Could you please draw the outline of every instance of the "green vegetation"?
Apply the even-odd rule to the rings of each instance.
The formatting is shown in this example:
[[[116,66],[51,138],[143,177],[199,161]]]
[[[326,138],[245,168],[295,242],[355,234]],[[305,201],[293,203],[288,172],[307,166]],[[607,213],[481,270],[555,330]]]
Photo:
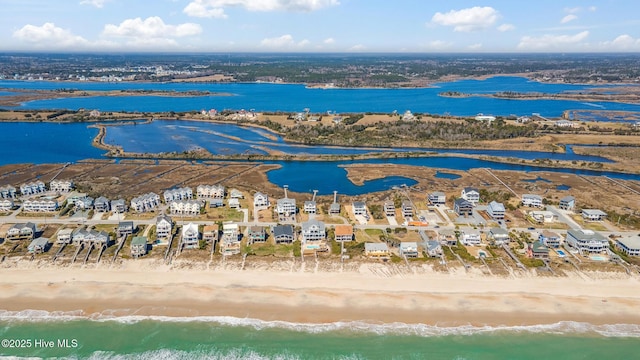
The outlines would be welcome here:
[[[461,245],[451,246],[452,251],[460,256],[464,261],[469,262],[475,262],[477,259],[468,252],[465,246]]]
[[[298,240],[297,240],[290,246],[294,247],[292,249],[294,257],[300,257],[301,255],[301,242]]]

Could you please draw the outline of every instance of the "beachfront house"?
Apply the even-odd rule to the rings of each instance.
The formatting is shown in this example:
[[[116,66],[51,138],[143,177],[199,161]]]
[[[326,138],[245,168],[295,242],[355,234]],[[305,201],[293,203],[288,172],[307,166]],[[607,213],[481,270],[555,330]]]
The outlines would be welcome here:
[[[74,231],[74,229],[70,228],[62,228],[64,229],[60,229],[56,235],[56,244],[70,244],[72,241],[72,235]]]
[[[493,242],[493,244],[500,246],[504,244],[508,245],[510,241],[510,239],[509,232],[505,229],[498,227],[493,227],[495,228],[491,228],[488,234],[488,238]]]
[[[439,241],[433,240],[429,240],[424,244],[426,245],[425,250],[428,256],[431,257],[439,257],[443,254],[443,250],[441,245]]]
[[[536,207],[543,207],[543,199],[540,195],[532,194],[523,194],[521,202],[523,206]]]
[[[417,258],[419,253],[418,251],[418,247],[417,242],[401,242],[399,248],[399,254],[401,257],[412,258]]]
[[[559,208],[565,210],[569,211],[573,211],[575,208],[575,197],[571,196],[566,196],[559,200]]]
[[[14,225],[7,230],[6,237],[7,240],[30,240],[34,239],[37,229],[36,224],[29,222],[25,223],[19,223]]]
[[[567,235],[565,240],[568,245],[582,252],[591,253],[600,253],[604,251],[608,248],[609,244],[608,240],[600,234],[591,230],[577,229],[579,230],[568,230]]]
[[[561,244],[562,240],[562,236],[555,232],[554,232],[547,230],[543,230],[539,235],[538,240],[542,242],[545,246],[552,248],[559,248]]]
[[[131,208],[137,212],[141,213],[146,212],[154,211],[160,204],[160,196],[152,192],[148,193],[132,199],[131,202]]]
[[[401,207],[402,212],[402,216],[405,218],[408,218],[413,216],[413,208],[412,204],[408,201],[403,201]]]
[[[49,185],[50,192],[51,191],[59,193],[68,192],[69,192],[74,188],[74,184],[72,180],[52,180]]]
[[[480,233],[477,229],[467,228],[460,231],[460,240],[463,245],[469,246],[473,246],[480,245],[481,243],[481,238]]]
[[[365,243],[365,256],[372,258],[387,260],[390,256],[388,244],[384,243]]]
[[[315,200],[307,200],[309,201],[305,201],[303,206],[304,210],[305,213],[310,214],[316,214],[317,210],[317,205]]]
[[[336,225],[334,231],[335,237],[335,241],[340,242],[348,242],[352,241],[354,237],[354,233],[353,226],[348,224],[339,224],[341,225]]]
[[[395,217],[395,206],[394,201],[390,200],[388,200],[384,202],[383,206],[383,210],[385,214],[385,216],[390,217]]]
[[[530,258],[541,259],[548,259],[549,257],[549,248],[542,243],[541,241],[537,240],[532,243],[529,244],[527,250],[527,254]]]
[[[96,199],[95,200],[93,205],[95,211],[101,213],[105,213],[110,211],[110,203],[108,199],[102,196],[101,196]]]
[[[606,219],[607,215],[608,214],[598,209],[582,209],[582,216],[583,220],[588,221],[602,221]]]
[[[113,213],[115,213],[119,214],[124,213],[127,211],[127,207],[126,203],[124,199],[119,199],[115,200],[111,200],[111,209]]]
[[[147,244],[147,237],[143,236],[137,236],[132,239],[130,248],[131,255],[133,258],[137,258],[141,256],[143,256],[147,254],[148,245]]]
[[[352,203],[353,213],[353,214],[357,216],[359,215],[363,216],[367,215],[367,210],[365,202],[361,201],[355,201]]]
[[[480,198],[480,194],[478,188],[472,187],[465,187],[461,192],[461,198],[465,199],[466,200],[474,206],[479,202]]]
[[[629,256],[640,256],[640,235],[635,234],[631,236],[624,236],[616,239],[616,247],[624,253]]]
[[[558,216],[553,212],[545,210],[533,210],[535,211],[530,211],[529,214],[530,218],[534,221],[541,224],[544,223],[552,223],[557,221],[558,220]]]
[[[22,195],[33,195],[41,193],[44,193],[46,190],[45,184],[41,181],[34,181],[36,182],[26,183],[21,185],[20,187],[20,191]]]
[[[200,235],[198,225],[193,223],[188,223],[182,227],[180,244],[183,249],[195,249],[199,247],[199,243]]]
[[[258,192],[254,194],[254,207],[257,208],[268,208],[270,205],[269,197],[265,194],[260,192]]]
[[[37,238],[32,240],[27,249],[29,253],[33,254],[37,254],[42,253],[48,250],[49,246],[49,238],[39,237]]]
[[[433,192],[428,195],[428,200],[430,204],[435,205],[444,205],[446,202],[446,196],[444,192],[436,191],[437,192]]]
[[[13,200],[6,198],[8,199],[4,199],[0,200],[0,212],[7,212],[13,210],[13,209],[15,205],[13,201]]]
[[[228,255],[234,255],[240,253],[240,248],[241,240],[239,236],[239,229],[238,224],[232,223],[223,223],[223,232],[220,243],[220,253],[225,256]]]
[[[205,225],[203,229],[203,235],[202,233],[203,240],[207,242],[212,244],[218,241],[219,235],[219,225],[217,224],[214,224],[210,225]]]
[[[456,234],[454,230],[448,229],[443,229],[438,232],[438,234],[439,240],[441,244],[446,245],[452,246],[456,246],[458,242]]]
[[[77,245],[83,244],[88,245],[98,245],[96,246],[108,245],[110,240],[110,236],[108,232],[83,229],[76,229],[72,234],[72,242]]]
[[[504,220],[505,216],[505,212],[506,212],[504,204],[495,201],[491,201],[488,206],[487,208],[487,212],[490,217],[494,220]]]
[[[156,236],[158,240],[170,240],[172,236],[172,226],[173,228],[172,219],[168,216],[163,214],[157,217],[156,224]]]
[[[293,225],[278,225],[272,228],[272,233],[276,244],[288,244],[292,243],[295,239]]]
[[[23,212],[55,212],[59,207],[58,202],[54,200],[48,200],[45,199],[41,200],[25,200],[23,203]]]
[[[178,188],[167,190],[163,193],[164,200],[167,205],[173,201],[189,200],[193,198],[192,188],[187,187],[182,188]]]
[[[5,199],[13,199],[17,197],[17,192],[16,188],[10,185],[8,185],[0,187],[0,198]]]
[[[122,221],[118,223],[118,224],[116,233],[119,238],[122,237],[132,234],[133,234],[134,230],[134,225],[133,221]]]
[[[264,226],[260,226],[254,225],[256,226],[250,226],[248,229],[248,240],[249,244],[252,244],[257,242],[262,243],[266,242],[267,237],[266,235],[266,231]]]
[[[324,222],[314,219],[310,220],[302,223],[301,237],[301,241],[302,251],[324,251],[328,250],[326,246],[326,231]]]
[[[169,205],[171,214],[176,215],[180,215],[195,216],[199,215],[203,204],[201,200],[172,200]]]
[[[466,217],[474,215],[473,214],[473,204],[465,199],[463,198],[459,198],[454,201],[454,210],[457,215]]]

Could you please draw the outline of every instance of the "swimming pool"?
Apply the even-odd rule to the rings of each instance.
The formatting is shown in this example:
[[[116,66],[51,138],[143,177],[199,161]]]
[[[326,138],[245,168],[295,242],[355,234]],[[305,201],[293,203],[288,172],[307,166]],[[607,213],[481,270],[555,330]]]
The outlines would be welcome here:
[[[600,255],[592,255],[588,257],[594,261],[606,261],[609,259],[605,257]]]
[[[556,254],[557,253],[560,258],[561,256],[561,258],[566,256],[567,255],[563,252],[565,251],[560,250],[556,250]]]

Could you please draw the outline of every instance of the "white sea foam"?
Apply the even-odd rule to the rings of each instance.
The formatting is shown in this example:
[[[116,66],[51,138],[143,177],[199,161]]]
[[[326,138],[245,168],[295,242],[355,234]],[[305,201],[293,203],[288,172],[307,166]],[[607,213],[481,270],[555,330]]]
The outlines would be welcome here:
[[[605,337],[629,337],[640,338],[640,324],[614,324],[596,325],[584,322],[564,321],[551,324],[511,326],[479,326],[473,325],[449,326],[429,325],[425,324],[385,323],[362,321],[356,321],[325,323],[297,323],[282,321],[266,321],[258,319],[222,316],[180,317],[158,316],[142,316],[136,315],[118,316],[109,311],[87,315],[81,311],[59,312],[49,312],[41,310],[25,310],[15,312],[0,310],[0,321],[24,321],[33,322],[86,320],[100,322],[116,322],[130,324],[146,321],[186,323],[191,322],[205,322],[223,326],[244,327],[250,327],[257,330],[272,329],[281,329],[309,333],[320,333],[341,331],[361,333],[371,333],[379,335],[405,335],[427,337],[455,335],[468,335],[503,332],[520,333],[582,334],[599,335]]]

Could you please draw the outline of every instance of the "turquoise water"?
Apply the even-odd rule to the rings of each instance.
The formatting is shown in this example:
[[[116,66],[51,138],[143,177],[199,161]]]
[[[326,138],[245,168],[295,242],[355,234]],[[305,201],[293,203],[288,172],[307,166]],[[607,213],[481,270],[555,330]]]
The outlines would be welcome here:
[[[494,328],[465,326],[454,328],[442,328],[433,326],[396,324],[374,325],[363,323],[297,324],[230,318],[177,319],[163,318],[159,319],[127,318],[108,320],[90,320],[77,318],[24,321],[5,317],[0,322],[0,339],[31,340],[31,347],[23,349],[0,347],[0,355],[46,358],[52,357],[104,359],[134,358],[139,359],[347,359],[598,359],[614,359],[635,358],[640,344],[640,328],[635,325],[592,326],[588,324],[570,322],[539,326]],[[52,348],[35,347],[38,339],[38,345],[55,343]],[[67,348],[58,343],[58,339],[66,339]]]
[[[309,107],[312,112],[323,113],[327,111],[348,112],[375,112],[390,113],[395,110],[401,113],[410,109],[413,113],[448,114],[459,116],[474,116],[478,113],[497,115],[530,115],[535,112],[550,117],[560,117],[564,110],[617,110],[640,111],[640,105],[608,102],[596,102],[590,103],[566,100],[513,100],[478,97],[452,98],[438,96],[443,91],[454,91],[470,93],[493,93],[503,91],[528,92],[534,91],[552,93],[575,90],[585,90],[590,86],[581,85],[540,83],[517,77],[494,77],[484,80],[467,80],[437,84],[431,88],[405,89],[310,89],[298,84],[261,84],[247,83],[225,84],[155,83],[107,83],[26,81],[0,80],[1,88],[47,89],[70,88],[85,90],[111,90],[134,89],[174,91],[190,91],[195,90],[230,93],[234,96],[171,97],[155,96],[89,97],[42,100],[28,102],[19,107],[23,109],[98,109],[102,111],[136,111],[147,112],[170,111],[198,111],[202,109],[255,109],[259,111],[278,111],[297,112]]]

